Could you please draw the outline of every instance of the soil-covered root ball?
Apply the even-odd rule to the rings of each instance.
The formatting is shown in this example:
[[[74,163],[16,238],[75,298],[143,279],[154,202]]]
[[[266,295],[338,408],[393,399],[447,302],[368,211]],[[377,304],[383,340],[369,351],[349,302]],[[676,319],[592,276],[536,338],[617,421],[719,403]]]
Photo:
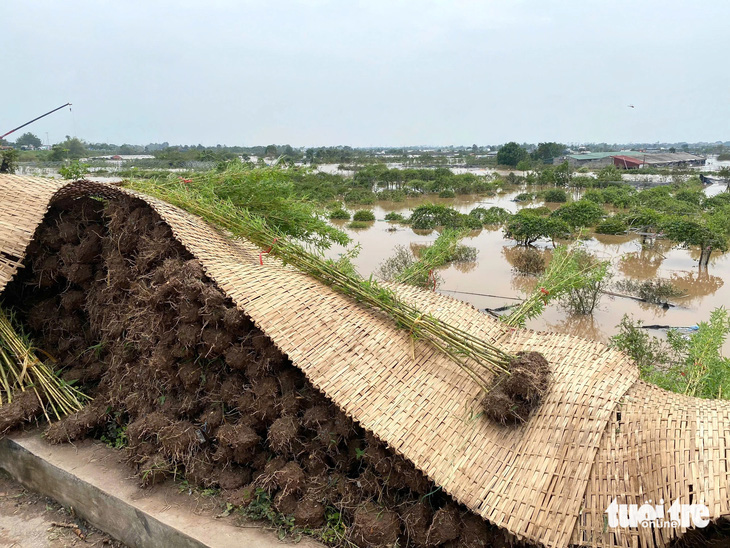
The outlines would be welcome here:
[[[14,395],[12,403],[6,403],[0,407],[0,435],[24,422],[33,420],[42,412],[43,406],[41,401],[33,390],[27,390],[23,392],[19,392]]]
[[[379,506],[372,502],[368,502],[358,507],[354,514],[352,529],[352,539],[357,546],[380,547],[384,548],[395,545],[400,533],[400,521],[397,513]]]
[[[544,356],[537,352],[519,352],[511,361],[509,365],[509,374],[497,377],[482,401],[483,410],[488,417],[497,422],[504,424],[517,424],[525,422],[533,411],[539,406],[550,385],[550,367]]]

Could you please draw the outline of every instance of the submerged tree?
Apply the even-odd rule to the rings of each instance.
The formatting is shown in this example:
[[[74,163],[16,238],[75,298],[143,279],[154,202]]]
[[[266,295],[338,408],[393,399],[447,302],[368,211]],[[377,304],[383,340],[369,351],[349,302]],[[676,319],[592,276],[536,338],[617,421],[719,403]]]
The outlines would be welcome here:
[[[662,228],[667,237],[685,247],[700,246],[700,252],[699,267],[706,267],[713,251],[717,250],[723,252],[728,251],[728,236],[718,229],[712,218],[702,217],[689,219],[675,215],[665,222]]]

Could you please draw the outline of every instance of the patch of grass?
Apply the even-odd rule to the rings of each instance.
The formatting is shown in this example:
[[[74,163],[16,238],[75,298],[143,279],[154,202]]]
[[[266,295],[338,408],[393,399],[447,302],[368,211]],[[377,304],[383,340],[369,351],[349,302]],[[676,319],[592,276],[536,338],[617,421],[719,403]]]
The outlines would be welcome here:
[[[127,446],[129,442],[127,435],[127,421],[117,412],[106,425],[103,434],[98,439],[113,449],[121,449]]]
[[[348,538],[348,526],[339,510],[331,506],[325,507],[325,524],[320,528],[300,527],[295,524],[294,517],[283,514],[274,509],[271,497],[264,489],[256,488],[252,500],[248,505],[238,510],[242,515],[251,520],[268,522],[276,530],[278,538],[282,541],[289,538],[296,542],[300,541],[303,535],[307,535],[336,548],[358,548]],[[226,508],[226,515],[230,513],[233,508]]]
[[[345,226],[350,229],[365,229],[370,227],[371,226],[371,222],[361,221],[352,221]]]

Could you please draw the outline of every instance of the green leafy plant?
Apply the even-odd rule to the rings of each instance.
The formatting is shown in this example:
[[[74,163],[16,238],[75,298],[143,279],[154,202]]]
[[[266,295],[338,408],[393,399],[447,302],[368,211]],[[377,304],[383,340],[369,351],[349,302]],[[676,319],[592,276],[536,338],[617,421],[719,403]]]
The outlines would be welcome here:
[[[580,284],[576,284],[566,290],[561,297],[561,305],[567,310],[573,314],[585,315],[592,314],[610,280],[609,261],[600,261],[584,249],[579,248],[575,250],[573,259],[577,268],[582,272],[591,273],[583,277]]]
[[[570,232],[570,228],[563,220],[550,217],[543,217],[535,213],[530,209],[523,209],[510,218],[505,227],[505,236],[516,240],[520,245],[527,246],[532,244],[540,238],[550,238],[553,242],[558,238],[568,237]]]
[[[63,179],[70,180],[82,180],[89,172],[89,164],[82,163],[78,160],[72,160],[70,163],[59,168],[59,172]]]
[[[458,261],[462,262],[475,260],[477,252],[475,248],[458,244],[467,232],[450,229],[447,229],[438,237],[434,243],[423,250],[417,260],[412,260],[404,255],[403,249],[396,250],[396,254],[382,264],[379,270],[380,275],[389,280],[425,287],[438,285],[434,269],[449,263]]]
[[[331,211],[328,217],[333,220],[350,220],[351,217],[349,212],[342,208],[338,208]]]
[[[345,233],[329,224],[316,206],[300,197],[288,170],[277,167],[255,168],[239,162],[229,164],[222,172],[212,171],[193,176],[190,183],[181,182],[177,177],[145,181],[133,179],[125,183],[130,188],[153,195],[177,196],[181,200],[190,203],[194,202],[215,209],[217,204],[225,204],[226,214],[232,222],[240,212],[248,212],[264,220],[267,226],[283,235],[287,235],[318,248],[329,248],[333,242],[344,246],[351,240]]]
[[[468,215],[462,214],[453,209],[440,205],[426,204],[416,208],[413,212],[410,219],[412,228],[417,229],[432,229],[436,227],[482,229],[482,223],[477,219]]]
[[[353,221],[368,222],[375,221],[375,216],[373,212],[369,210],[362,209],[355,212],[353,216]]]
[[[501,224],[508,220],[511,215],[508,211],[501,207],[493,206],[488,209],[480,207],[474,208],[469,212],[469,216],[476,218],[482,225],[492,225]]]
[[[13,149],[9,149],[0,151],[0,174],[12,174],[16,172],[18,167],[19,154],[17,150]]]
[[[545,202],[556,203],[562,203],[567,202],[568,198],[567,194],[564,190],[560,189],[552,189],[544,192],[542,196]]]
[[[570,227],[586,227],[595,226],[606,214],[603,208],[594,202],[586,200],[580,200],[560,207],[552,213],[552,217],[564,220]]]
[[[584,260],[585,250],[575,245],[569,246],[559,246],[554,250],[552,259],[546,271],[539,279],[532,293],[503,320],[506,324],[512,326],[524,326],[527,320],[540,316],[550,302],[563,297],[570,292],[578,290],[596,283],[604,278],[606,274],[607,265],[602,263]]]
[[[385,215],[385,219],[386,221],[395,222],[400,222],[404,221],[404,217],[402,214],[395,212],[390,212]]]
[[[513,199],[513,201],[518,202],[525,202],[533,200],[535,197],[535,193],[524,192],[516,195]]]
[[[598,224],[595,229],[595,233],[602,234],[612,235],[625,234],[628,230],[628,226],[621,216],[615,215],[605,219]]]
[[[722,355],[722,347],[730,331],[730,316],[725,308],[720,307],[711,312],[709,322],[700,322],[694,334],[685,335],[677,330],[670,330],[665,343],[643,331],[640,320],[635,322],[628,316],[624,316],[619,327],[619,332],[611,340],[611,346],[627,353],[637,364],[643,379],[665,389],[691,396],[712,399],[729,399],[730,392],[730,360]]]

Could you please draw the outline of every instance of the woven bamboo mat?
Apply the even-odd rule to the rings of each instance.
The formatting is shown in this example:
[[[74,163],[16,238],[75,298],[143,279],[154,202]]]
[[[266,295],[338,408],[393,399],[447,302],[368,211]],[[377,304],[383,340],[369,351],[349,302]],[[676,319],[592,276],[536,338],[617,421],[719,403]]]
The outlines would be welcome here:
[[[258,249],[245,241],[230,241],[196,217],[160,201],[144,197],[170,225],[176,238],[200,260],[207,274],[242,308],[307,377],[347,414],[417,466],[449,494],[491,522],[502,527],[520,539],[557,547],[572,543],[605,546],[630,546],[622,543],[630,534],[603,535],[603,512],[614,494],[627,494],[637,481],[647,482],[641,494],[667,488],[658,480],[670,473],[661,467],[674,466],[671,473],[684,474],[671,485],[681,497],[694,482],[693,467],[701,461],[703,472],[697,472],[712,489],[714,518],[726,511],[728,502],[725,445],[697,456],[666,457],[663,447],[702,443],[724,444],[724,433],[730,426],[727,409],[719,402],[702,403],[714,411],[684,419],[695,421],[689,430],[646,422],[646,418],[678,408],[680,396],[646,388],[637,382],[638,370],[625,356],[601,344],[566,335],[510,329],[459,300],[405,286],[396,288],[402,298],[428,312],[503,347],[506,351],[535,350],[544,354],[553,368],[554,382],[538,412],[521,428],[502,428],[478,415],[478,389],[461,369],[426,344],[415,341],[380,313],[368,309],[268,256],[260,266]],[[0,257],[0,291],[13,276],[26,246],[53,198],[89,193],[111,197],[125,191],[99,183],[63,183],[40,179],[0,176]],[[622,409],[621,436],[616,436],[616,409]],[[633,429],[642,435],[641,448],[635,446]],[[648,397],[649,404],[636,404],[640,397]],[[659,465],[656,475],[643,471]]]
[[[604,511],[614,499],[620,504],[662,504],[667,510],[676,499],[682,504],[699,503],[707,506],[711,517],[730,516],[730,401],[698,399],[668,392],[639,380],[621,400],[606,428],[584,497],[584,507],[571,542],[582,545],[614,547],[665,546],[677,535],[686,531],[680,527],[676,532],[671,528],[625,528],[606,530]]]

